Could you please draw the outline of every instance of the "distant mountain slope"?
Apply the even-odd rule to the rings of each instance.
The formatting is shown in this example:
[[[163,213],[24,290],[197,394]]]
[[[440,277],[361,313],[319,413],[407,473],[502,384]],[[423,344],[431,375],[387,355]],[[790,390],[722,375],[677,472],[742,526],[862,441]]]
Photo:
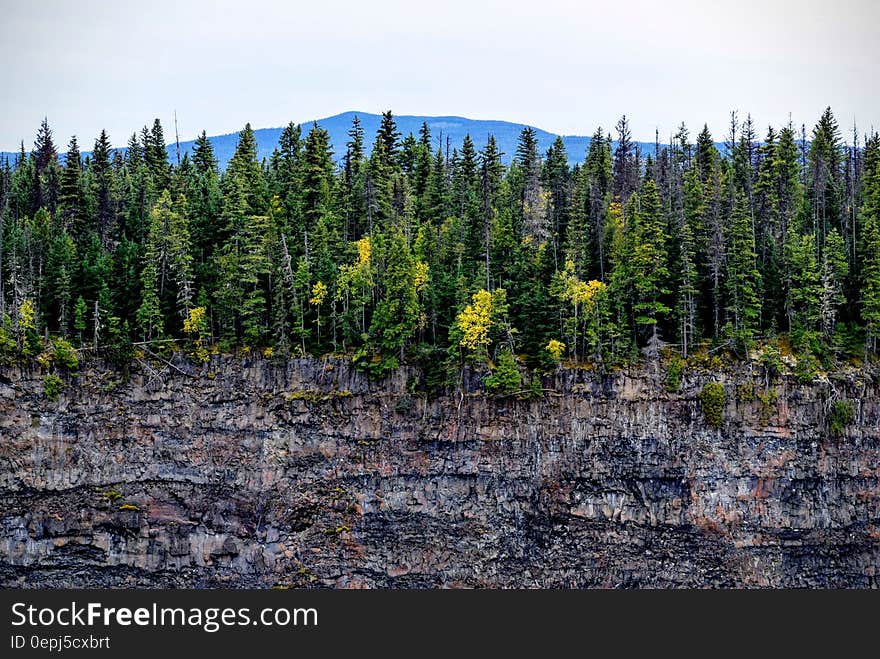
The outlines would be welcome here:
[[[431,131],[435,150],[441,143],[445,150],[448,137],[450,150],[460,147],[466,134],[470,134],[478,150],[484,146],[490,134],[495,136],[499,148],[503,153],[503,161],[509,164],[515,152],[518,137],[525,124],[494,120],[477,120],[451,116],[437,117],[401,115],[394,117],[402,137],[411,134],[417,135],[423,122],[427,123]],[[352,120],[356,114],[360,119],[365,132],[365,140],[368,154],[381,120],[381,115],[352,111],[317,120],[318,124],[330,133],[334,156],[338,161],[344,155]],[[259,159],[268,158],[277,145],[282,128],[255,128]],[[210,137],[222,169],[234,153],[238,139],[238,132]],[[587,136],[562,136],[571,164],[583,161],[590,141]],[[535,127],[540,151],[543,156],[557,135]],[[654,153],[655,143],[639,143],[643,153]],[[192,149],[194,141],[180,143],[181,155]],[[176,158],[176,147],[172,144],[167,147],[172,163]],[[302,123],[303,136],[307,135],[314,122]],[[3,153],[13,161],[16,153]]]
[[[417,136],[423,122],[427,123],[431,131],[434,149],[442,145],[445,150],[448,138],[450,150],[461,147],[465,135],[470,134],[478,150],[484,146],[490,134],[495,136],[499,149],[504,153],[503,160],[508,164],[515,153],[518,136],[525,125],[495,120],[475,120],[452,116],[436,117],[401,115],[394,117],[402,137],[411,133]],[[381,115],[357,112],[347,112],[317,120],[318,125],[329,132],[335,159],[341,159],[344,154],[353,117],[358,116],[363,126],[368,154],[381,121]],[[222,167],[232,157],[238,140],[238,133],[210,137],[218,159]],[[282,128],[255,129],[259,158],[268,157],[277,145]],[[580,162],[584,159],[590,138],[582,136],[563,136],[571,163]],[[536,128],[539,146],[543,155],[557,135]],[[304,138],[312,128],[314,121],[302,124]],[[192,148],[192,142],[181,143],[181,153]],[[653,152],[654,144],[642,146]],[[169,147],[169,153],[174,154],[174,147]]]

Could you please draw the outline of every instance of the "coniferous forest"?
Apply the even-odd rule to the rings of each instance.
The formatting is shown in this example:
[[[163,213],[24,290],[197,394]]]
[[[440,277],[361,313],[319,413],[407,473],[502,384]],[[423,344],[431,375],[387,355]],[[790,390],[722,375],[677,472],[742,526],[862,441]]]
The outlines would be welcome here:
[[[504,393],[521,389],[521,369],[541,373],[567,363],[607,371],[640,360],[776,360],[791,355],[802,379],[845,364],[873,361],[880,344],[880,137],[843,133],[829,108],[813,127],[774,126],[761,133],[751,120],[733,116],[721,149],[706,127],[695,136],[683,125],[653,156],[639,153],[624,116],[612,133],[597,129],[582,164],[573,166],[560,138],[542,153],[531,128],[523,129],[511,166],[505,166],[493,137],[480,146],[467,137],[458,150],[440,149],[426,125],[419,134],[402,136],[388,111],[376,136],[367,136],[355,119],[344,155],[331,153],[328,133],[316,125],[308,132],[288,124],[272,156],[259,163],[252,129],[245,125],[234,156],[222,173],[204,131],[192,152],[171,163],[160,121],[132,136],[124,149],[115,150],[103,132],[84,158],[74,137],[63,151],[44,120],[31,150],[0,166],[0,360],[37,360],[54,368],[73,367],[84,353],[125,365],[141,350],[156,355],[179,349],[204,362],[214,351],[255,350],[274,356],[342,354],[376,377],[406,362],[424,367],[429,388],[449,384],[465,362],[489,366],[486,388]]]

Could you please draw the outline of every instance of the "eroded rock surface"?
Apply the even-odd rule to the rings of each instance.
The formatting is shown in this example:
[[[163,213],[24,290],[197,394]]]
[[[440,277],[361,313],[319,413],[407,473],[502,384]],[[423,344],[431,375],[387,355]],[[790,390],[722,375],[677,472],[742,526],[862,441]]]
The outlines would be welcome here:
[[[712,587],[877,587],[880,564],[880,405],[877,384],[857,373],[808,387],[784,379],[772,386],[777,398],[749,395],[770,392],[761,369],[723,374],[689,373],[679,394],[669,394],[647,371],[601,378],[587,371],[567,370],[545,380],[546,396],[533,401],[482,396],[471,382],[464,394],[430,399],[410,392],[419,374],[404,369],[383,382],[372,382],[341,360],[300,359],[278,364],[258,358],[216,358],[203,368],[182,362],[161,374],[135,371],[124,385],[116,372],[96,365],[83,371],[54,404],[44,398],[39,373],[7,369],[0,381],[0,583],[5,587]],[[710,378],[724,382],[727,396],[723,429],[707,426],[696,395]],[[841,434],[831,434],[826,416],[834,399],[852,403],[856,421]]]

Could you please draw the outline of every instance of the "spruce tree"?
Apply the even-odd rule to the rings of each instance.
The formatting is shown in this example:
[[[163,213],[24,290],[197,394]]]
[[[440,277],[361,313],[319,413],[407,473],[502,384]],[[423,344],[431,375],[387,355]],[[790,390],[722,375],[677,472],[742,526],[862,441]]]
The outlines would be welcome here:
[[[635,220],[634,237],[630,265],[635,293],[633,309],[637,326],[649,329],[653,338],[657,338],[657,325],[671,311],[663,301],[664,296],[669,293],[668,280],[666,236],[660,200],[655,182],[649,179],[644,185],[639,196],[639,208]]]
[[[107,132],[103,130],[95,143],[89,170],[91,177],[92,192],[95,202],[95,225],[91,228],[97,232],[103,245],[107,246],[115,236],[116,228],[116,211],[114,195],[113,172],[111,164],[112,150]]]
[[[748,347],[759,325],[761,310],[761,288],[760,273],[757,268],[757,260],[754,237],[749,216],[747,201],[743,193],[736,191],[727,237],[726,270],[727,312],[731,336],[744,347]]]

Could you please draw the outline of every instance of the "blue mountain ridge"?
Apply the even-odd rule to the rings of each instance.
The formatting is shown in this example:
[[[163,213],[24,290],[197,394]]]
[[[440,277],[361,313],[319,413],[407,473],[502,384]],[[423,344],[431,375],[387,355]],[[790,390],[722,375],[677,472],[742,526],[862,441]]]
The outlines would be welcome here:
[[[427,124],[431,132],[434,150],[441,146],[445,150],[448,144],[450,150],[460,148],[465,135],[469,134],[478,150],[483,148],[490,134],[495,136],[504,163],[509,165],[515,153],[518,138],[525,124],[496,120],[477,120],[454,116],[434,116],[395,115],[396,124],[402,137],[411,133],[417,136],[423,122]],[[381,121],[381,115],[362,112],[351,111],[301,124],[304,138],[316,123],[329,132],[334,157],[338,162],[344,156],[353,117],[358,116],[364,129],[366,149],[368,156]],[[254,129],[258,159],[268,158],[276,147],[283,127]],[[233,155],[238,141],[238,132],[209,137],[222,170]],[[571,164],[583,162],[591,140],[588,136],[564,135],[562,137]],[[539,151],[543,155],[558,135],[534,127],[537,138]],[[656,145],[652,142],[637,142],[643,154],[654,154]],[[180,142],[180,156],[192,150],[195,141]],[[176,162],[176,146],[173,142],[167,148],[171,162]],[[1,152],[0,157],[7,157],[13,163],[18,154],[12,152]],[[83,152],[84,157],[90,152]]]

